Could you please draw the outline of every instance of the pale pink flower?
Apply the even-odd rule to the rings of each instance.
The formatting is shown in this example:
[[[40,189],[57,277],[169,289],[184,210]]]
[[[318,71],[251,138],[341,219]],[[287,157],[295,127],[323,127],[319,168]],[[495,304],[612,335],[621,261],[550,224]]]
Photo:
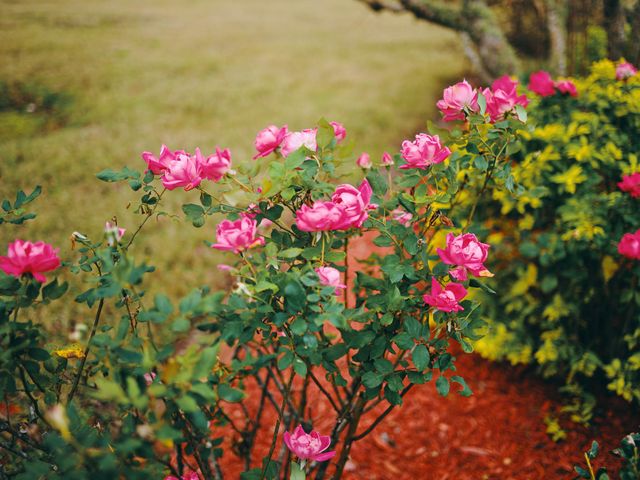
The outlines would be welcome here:
[[[314,152],[317,150],[317,146],[316,137],[317,129],[306,129],[299,132],[290,132],[286,134],[280,146],[280,153],[285,157],[286,157],[293,152],[304,146],[308,149]]]
[[[437,102],[437,108],[443,113],[443,120],[447,122],[457,120],[465,120],[465,111],[477,112],[479,108],[477,101],[477,92],[465,79],[463,81],[448,87],[443,92],[443,98]]]
[[[535,93],[543,97],[550,96],[555,94],[555,86],[550,74],[547,72],[541,70],[530,75],[529,83],[528,88]]]
[[[259,132],[256,137],[255,142],[255,147],[258,153],[252,158],[254,159],[267,156],[276,150],[281,144],[288,132],[288,128],[286,124],[280,128],[274,125],[271,125]]]
[[[310,232],[325,231],[336,230],[338,226],[344,223],[345,211],[333,202],[324,201],[316,201],[313,206],[303,205],[296,213],[296,225],[300,230]]]
[[[144,374],[143,377],[147,386],[150,386],[156,378],[157,376],[158,375],[154,372],[148,372]]]
[[[399,208],[397,208],[391,211],[392,218],[402,225],[408,227],[411,223],[413,216],[412,214],[403,210]]]
[[[620,62],[616,67],[616,80],[625,80],[637,74],[637,70],[630,62]]]
[[[490,277],[494,275],[482,264],[487,260],[488,252],[490,245],[479,242],[475,234],[467,233],[456,236],[452,233],[449,233],[446,238],[446,246],[445,250],[438,248],[437,252],[443,262],[448,265],[455,265],[459,268],[454,269],[449,272],[452,277],[459,281],[463,281],[467,279],[467,271],[477,277]]]
[[[624,234],[620,241],[618,245],[618,252],[622,255],[629,258],[633,259],[640,260],[640,229],[633,233],[628,233]]]
[[[364,152],[357,158],[356,163],[358,167],[365,169],[370,169],[372,166],[372,164],[369,153]]]
[[[452,312],[461,311],[465,309],[458,303],[467,295],[467,291],[462,284],[450,283],[443,289],[439,282],[432,276],[432,288],[430,294],[424,294],[423,299],[425,303],[443,312]]]
[[[226,272],[233,270],[233,267],[229,265],[225,264],[218,264],[217,267],[217,269],[221,271]]]
[[[28,273],[32,275],[38,282],[45,282],[46,278],[43,273],[55,270],[59,267],[61,263],[58,255],[59,249],[54,249],[51,245],[41,241],[34,243],[17,239],[8,245],[8,252],[7,256],[0,256],[0,269],[7,274],[18,278],[22,275]]]
[[[571,80],[567,80],[556,81],[555,86],[560,93],[569,95],[575,97],[578,95],[577,89],[575,85]]]
[[[205,158],[201,153],[200,149],[196,147],[195,154],[195,162],[199,165],[201,172],[203,178],[217,182],[228,172],[231,166],[231,152],[227,149],[222,150],[216,146],[216,152],[213,154]]]
[[[360,228],[368,217],[368,211],[377,208],[377,204],[371,204],[370,201],[373,193],[370,184],[365,178],[358,188],[348,184],[343,184],[338,186],[332,196],[332,202],[342,210],[343,214],[340,222],[336,223],[333,229],[344,230],[351,228]]]
[[[320,279],[320,283],[324,286],[330,286],[335,287],[335,295],[340,295],[340,290],[346,288],[345,284],[341,283],[341,276],[340,271],[335,268],[331,267],[318,267],[314,269]]]
[[[142,158],[147,164],[150,171],[156,175],[160,175],[169,168],[170,163],[176,159],[176,155],[181,154],[185,155],[187,153],[181,150],[174,152],[168,149],[166,145],[162,144],[159,156],[157,159],[153,153],[146,151],[141,154]]]
[[[640,172],[636,172],[630,175],[626,175],[622,177],[622,181],[617,184],[617,185],[621,191],[627,192],[634,198],[640,198]]]
[[[304,430],[300,424],[292,434],[288,432],[284,432],[284,442],[290,451],[300,459],[305,460],[317,461],[317,462],[329,460],[335,456],[336,451],[324,452],[329,446],[331,441],[329,436],[321,435],[317,432],[313,431],[308,435]]]
[[[385,151],[382,156],[381,165],[386,167],[394,165],[394,161],[392,157],[389,153]]]
[[[433,136],[422,133],[416,135],[414,142],[406,140],[402,143],[402,149],[401,154],[407,163],[398,167],[401,169],[409,169],[411,168],[424,169],[431,165],[443,162],[451,153],[449,149],[441,145],[438,135]]]
[[[328,123],[333,127],[334,131],[334,133],[337,143],[339,143],[345,139],[346,135],[346,130],[342,124],[338,122],[333,121]]]
[[[107,242],[111,247],[116,243],[120,242],[123,237],[126,230],[117,226],[117,225],[110,222],[106,222],[104,230],[107,238]]]
[[[264,245],[264,238],[257,236],[257,224],[255,220],[242,214],[240,218],[234,221],[224,220],[217,226],[216,233],[217,244],[212,245],[212,248],[225,251],[231,251],[238,253],[256,246]]]
[[[176,155],[176,159],[170,162],[168,168],[163,173],[161,178],[163,185],[166,189],[171,190],[181,187],[188,191],[199,186],[203,178],[201,165],[196,161],[196,157],[181,153]]]

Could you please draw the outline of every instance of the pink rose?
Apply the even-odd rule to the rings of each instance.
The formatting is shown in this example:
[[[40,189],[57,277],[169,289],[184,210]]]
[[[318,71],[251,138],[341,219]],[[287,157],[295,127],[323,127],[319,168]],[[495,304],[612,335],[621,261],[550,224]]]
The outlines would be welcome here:
[[[104,230],[107,238],[107,242],[111,247],[116,243],[120,242],[123,236],[126,231],[124,228],[121,228],[116,225],[106,221]]]
[[[336,230],[338,226],[344,223],[345,211],[333,202],[316,201],[313,206],[303,205],[296,213],[296,225],[300,230],[310,232]]]
[[[620,241],[618,245],[618,252],[622,255],[629,258],[633,259],[640,260],[640,229],[633,233],[628,233],[624,234]]]
[[[477,101],[477,92],[465,79],[463,81],[448,87],[443,92],[443,98],[437,102],[437,108],[442,112],[444,121],[447,122],[457,120],[465,120],[465,111],[477,112],[479,109]]]
[[[368,153],[364,152],[357,158],[356,163],[358,167],[365,169],[369,169],[372,167],[372,163],[370,159],[370,155]]]
[[[17,239],[8,245],[8,252],[7,256],[0,256],[0,269],[7,274],[18,278],[22,275],[28,273],[32,274],[35,280],[42,283],[46,281],[46,277],[42,273],[55,270],[59,267],[61,263],[58,255],[59,249],[55,249],[50,245],[41,241],[34,243]]]
[[[487,260],[489,245],[479,242],[475,234],[470,233],[462,234],[455,237],[453,233],[449,233],[446,238],[446,250],[438,248],[437,252],[443,262],[448,265],[455,265],[459,268],[454,269],[449,272],[452,277],[459,281],[463,281],[467,279],[467,271],[477,277],[488,277],[493,276],[486,268],[483,263]]]
[[[229,265],[225,264],[219,264],[218,263],[217,268],[219,271],[227,272],[233,270],[233,267]]]
[[[264,237],[257,237],[257,224],[255,220],[245,215],[234,221],[224,220],[216,227],[216,237],[217,243],[211,247],[225,251],[231,251],[238,253],[256,246],[264,245]]]
[[[398,208],[391,211],[392,218],[405,227],[409,226],[413,217],[411,213],[406,212],[403,210]]]
[[[331,267],[319,267],[314,269],[320,279],[320,283],[324,286],[330,286],[335,287],[335,295],[340,295],[340,290],[346,288],[345,284],[341,283],[341,276],[340,271],[335,268]]]
[[[283,436],[284,442],[290,451],[300,459],[320,462],[328,460],[335,456],[336,451],[324,452],[329,446],[331,441],[329,436],[320,435],[317,431],[313,431],[308,435],[304,430],[300,424],[292,434],[285,432]]]
[[[432,286],[431,293],[423,295],[423,299],[425,303],[443,312],[452,312],[461,311],[465,309],[458,303],[467,295],[467,291],[462,284],[450,283],[443,289],[439,282],[432,276]]]
[[[231,155],[228,149],[221,150],[216,146],[216,152],[213,154],[205,158],[201,153],[199,148],[196,148],[195,153],[195,160],[200,168],[202,177],[216,182],[220,180],[227,172],[230,168],[231,164]]]
[[[625,80],[637,74],[637,70],[631,63],[625,62],[620,62],[616,67],[616,80]]]
[[[578,93],[575,85],[572,81],[568,80],[564,80],[555,82],[555,86],[560,93],[569,95],[577,98]]]
[[[333,128],[334,129],[334,133],[337,143],[340,143],[346,136],[346,130],[342,124],[341,123],[332,121],[333,122],[329,122]]]
[[[622,177],[622,181],[617,184],[617,185],[621,191],[628,192],[634,198],[640,198],[640,172],[636,172],[630,175],[626,175]]]
[[[451,153],[449,149],[441,145],[438,135],[433,136],[422,133],[416,135],[415,141],[411,142],[406,139],[402,144],[402,149],[401,154],[407,163],[398,167],[401,169],[408,169],[412,168],[425,169],[431,165],[443,162]]]
[[[385,151],[382,156],[381,165],[384,166],[390,166],[394,165],[394,161],[392,157],[389,153]]]
[[[494,91],[498,90],[502,90],[506,92],[511,92],[516,90],[518,85],[518,81],[513,79],[509,75],[505,75],[495,80],[492,84],[490,88]]]
[[[529,102],[526,95],[517,96],[517,88],[518,82],[505,75],[493,82],[491,89],[484,89],[482,93],[485,97],[487,106],[486,110],[490,117],[492,122],[498,121],[504,118],[506,113],[510,112],[514,109],[516,105],[527,106]]]
[[[157,375],[156,373],[151,371],[144,374],[143,377],[147,386],[150,386],[153,382],[156,379]]]
[[[306,129],[300,132],[290,132],[286,134],[280,146],[280,151],[283,156],[286,157],[293,152],[304,146],[308,149],[315,152],[317,148],[316,137],[317,129]]]
[[[541,70],[530,75],[529,83],[528,88],[535,93],[543,97],[554,95],[555,91],[555,86],[553,81],[549,73]]]
[[[181,478],[181,479],[176,478],[178,477],[172,476],[166,476],[164,480],[200,480],[200,479],[199,475],[195,472],[188,472],[184,474],[183,474]]]
[[[369,183],[365,178],[358,188],[348,184],[339,185],[332,196],[332,202],[342,210],[343,214],[340,222],[336,223],[333,229],[344,230],[351,228],[360,228],[368,217],[368,211],[378,207],[374,204],[370,204],[370,200],[373,192]]]
[[[193,157],[185,153],[180,153],[176,155],[176,159],[170,162],[168,168],[164,171],[161,179],[164,187],[169,190],[173,190],[179,187],[184,187],[184,191],[188,191],[197,187],[201,182],[203,178],[201,165],[196,161],[196,157]]]
[[[174,152],[170,151],[164,143],[161,148],[159,157],[157,159],[154,154],[146,151],[141,154],[142,158],[147,164],[150,171],[156,175],[160,175],[169,168],[170,163],[176,159],[176,155],[181,154],[187,154],[181,150]]]
[[[258,132],[255,141],[255,147],[258,153],[253,158],[254,160],[260,157],[266,157],[278,148],[281,144],[288,132],[288,128],[285,124],[281,129],[274,125],[272,125]]]

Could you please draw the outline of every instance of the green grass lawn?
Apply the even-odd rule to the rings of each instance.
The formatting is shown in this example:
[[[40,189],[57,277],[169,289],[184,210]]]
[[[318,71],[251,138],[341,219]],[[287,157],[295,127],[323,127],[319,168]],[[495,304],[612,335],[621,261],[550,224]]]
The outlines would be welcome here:
[[[39,218],[23,227],[0,227],[0,250],[15,237],[53,242],[66,260],[73,256],[68,238],[75,229],[99,239],[104,221],[117,214],[120,224],[131,231],[139,221],[124,208],[133,197],[127,189],[97,181],[95,173],[105,168],[142,167],[141,150],[157,151],[163,142],[174,148],[212,150],[215,145],[230,148],[235,162],[249,161],[256,132],[271,123],[297,129],[313,125],[321,116],[344,123],[358,153],[366,149],[376,159],[384,150],[397,151],[401,140],[424,126],[445,83],[462,76],[465,65],[456,35],[404,15],[377,15],[353,0],[190,0],[181,2],[161,0],[60,0],[0,0],[0,81],[63,95],[51,112],[26,112],[23,106],[0,110],[0,197],[11,195],[19,188],[30,191],[37,183],[44,186],[44,196],[33,206]],[[220,274],[214,267],[221,257],[203,245],[202,239],[214,240],[213,222],[198,230],[167,218],[147,224],[146,237],[134,250],[160,269],[154,280],[166,284],[167,290],[180,294],[202,283],[220,284]],[[188,193],[171,193],[176,214]]]

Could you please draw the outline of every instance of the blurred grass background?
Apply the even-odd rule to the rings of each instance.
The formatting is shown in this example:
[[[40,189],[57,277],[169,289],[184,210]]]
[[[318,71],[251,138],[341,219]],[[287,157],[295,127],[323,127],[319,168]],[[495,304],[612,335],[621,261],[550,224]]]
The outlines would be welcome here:
[[[0,250],[4,253],[7,243],[16,238],[47,241],[60,247],[63,260],[74,257],[68,237],[77,230],[99,239],[105,220],[117,215],[120,225],[132,231],[140,222],[125,207],[135,197],[127,188],[97,181],[95,173],[105,168],[120,168],[125,165],[142,170],[144,165],[139,155],[142,150],[158,151],[161,143],[191,151],[197,146],[210,153],[216,144],[231,149],[235,164],[251,159],[256,132],[270,124],[288,124],[293,130],[313,126],[320,117],[345,123],[349,138],[356,141],[355,154],[366,150],[376,159],[385,150],[396,152],[402,139],[421,129],[434,113],[435,102],[446,83],[462,77],[466,65],[456,35],[443,29],[416,21],[408,15],[378,15],[354,1],[344,0],[135,0],[58,0],[0,0],[0,197],[13,196],[18,188],[30,192],[37,183],[44,187],[44,196],[32,205],[39,218],[22,227],[4,226],[0,229]],[[210,222],[200,230],[168,218],[149,223],[134,252],[159,268],[153,279],[171,293],[182,294],[201,284],[220,285],[224,279],[215,267],[222,257],[203,245],[202,239],[214,240],[214,224]],[[198,198],[196,193],[173,192],[172,208],[180,216],[179,201]]]

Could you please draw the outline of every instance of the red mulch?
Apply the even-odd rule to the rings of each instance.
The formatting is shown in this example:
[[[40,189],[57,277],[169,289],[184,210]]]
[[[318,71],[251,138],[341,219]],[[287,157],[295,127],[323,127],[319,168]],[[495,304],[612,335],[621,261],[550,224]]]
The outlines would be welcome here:
[[[606,465],[611,473],[617,471],[621,463],[609,451],[618,446],[623,436],[640,428],[640,416],[618,397],[600,400],[606,411],[594,419],[590,429],[564,421],[567,439],[555,444],[546,433],[544,418],[550,414],[557,414],[562,405],[562,399],[554,386],[547,384],[527,370],[514,368],[507,364],[487,362],[478,356],[460,353],[457,357],[458,374],[464,376],[474,393],[470,398],[460,397],[453,389],[446,399],[438,395],[432,382],[426,385],[414,387],[404,399],[404,404],[391,413],[369,436],[354,444],[343,478],[347,480],[402,480],[406,479],[459,480],[559,479],[573,478],[573,464],[583,465],[583,453],[595,438],[600,444],[602,453],[594,463],[599,466]],[[335,413],[325,398],[315,389],[306,412],[315,429],[328,435],[335,419]],[[254,457],[260,459],[268,451],[277,417],[274,408],[268,408],[263,416]],[[226,478],[238,478],[243,466],[229,450],[221,461]],[[369,243],[350,246],[350,268],[355,258],[367,256],[371,251]],[[250,410],[257,407],[259,392],[257,385],[249,386]],[[369,413],[362,422],[361,431],[386,407],[386,403]],[[282,448],[282,429],[273,458],[277,457]],[[233,442],[233,432],[228,432],[226,448]],[[239,410],[231,414],[239,422],[243,416]]]

